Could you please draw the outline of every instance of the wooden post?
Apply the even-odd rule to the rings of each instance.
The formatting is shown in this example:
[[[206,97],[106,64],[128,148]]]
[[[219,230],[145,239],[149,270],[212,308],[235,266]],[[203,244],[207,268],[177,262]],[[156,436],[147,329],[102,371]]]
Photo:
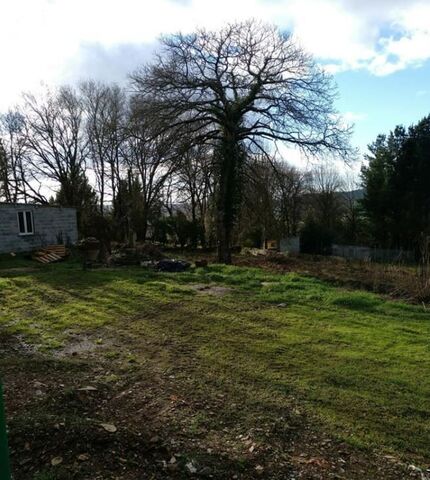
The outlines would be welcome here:
[[[0,380],[0,480],[10,480],[11,478],[9,460],[8,444],[7,440],[6,423],[4,407],[3,395],[2,384]]]

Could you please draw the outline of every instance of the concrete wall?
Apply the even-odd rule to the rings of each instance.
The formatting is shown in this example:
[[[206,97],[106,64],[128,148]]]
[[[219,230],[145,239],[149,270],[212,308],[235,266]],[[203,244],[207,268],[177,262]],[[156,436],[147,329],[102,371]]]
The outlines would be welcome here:
[[[59,238],[62,237],[62,243],[69,244],[75,243],[78,238],[76,212],[75,208],[52,207],[21,204],[0,204],[0,253],[19,252],[26,252],[46,245],[59,243]],[[32,211],[33,215],[34,231],[33,235],[20,235],[19,230],[17,214],[18,211]]]
[[[299,253],[300,251],[300,238],[298,237],[291,237],[289,238],[284,238],[280,240],[279,247],[280,252]]]

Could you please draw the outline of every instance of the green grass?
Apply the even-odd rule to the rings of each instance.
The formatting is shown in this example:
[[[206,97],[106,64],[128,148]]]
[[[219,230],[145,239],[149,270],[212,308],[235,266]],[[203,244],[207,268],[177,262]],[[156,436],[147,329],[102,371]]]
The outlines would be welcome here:
[[[3,269],[11,269],[9,268],[16,269],[25,267],[32,268],[36,268],[40,265],[29,259],[29,255],[17,254],[13,256],[9,254],[0,254],[0,274]]]
[[[174,369],[191,383],[195,391],[202,391],[212,384],[220,391],[241,391],[246,397],[243,415],[253,416],[255,406],[282,409],[298,405],[329,432],[356,446],[430,458],[430,314],[421,307],[387,300],[367,292],[342,290],[319,280],[294,274],[281,275],[257,269],[217,265],[180,274],[157,273],[138,268],[82,271],[77,263],[65,263],[43,267],[33,272],[19,272],[0,276],[0,328],[8,332],[20,334],[46,352],[66,344],[71,334],[78,332],[98,337],[103,329],[155,345],[161,352],[159,360],[163,368]],[[231,287],[232,293],[220,297],[197,294],[191,285],[211,283]],[[137,350],[130,353],[124,345],[124,358],[134,370],[144,363],[144,353]],[[205,419],[195,418],[191,428],[198,429]],[[104,358],[115,359],[119,352],[104,352]]]

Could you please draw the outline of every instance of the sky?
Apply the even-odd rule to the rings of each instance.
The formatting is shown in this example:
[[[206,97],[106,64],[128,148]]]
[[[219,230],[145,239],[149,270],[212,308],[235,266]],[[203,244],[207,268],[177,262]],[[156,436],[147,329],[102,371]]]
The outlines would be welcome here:
[[[327,70],[333,74],[339,90],[336,106],[347,122],[355,124],[352,145],[360,149],[360,158],[379,133],[387,132],[399,124],[410,125],[430,112],[430,0],[155,0],[0,0],[1,21],[0,32],[0,113],[18,102],[23,91],[35,91],[46,85],[71,84],[90,78],[127,84],[127,74],[151,58],[160,35],[179,31],[190,32],[199,27],[218,28],[227,22],[255,18],[278,25],[281,29],[291,32],[305,49]]]

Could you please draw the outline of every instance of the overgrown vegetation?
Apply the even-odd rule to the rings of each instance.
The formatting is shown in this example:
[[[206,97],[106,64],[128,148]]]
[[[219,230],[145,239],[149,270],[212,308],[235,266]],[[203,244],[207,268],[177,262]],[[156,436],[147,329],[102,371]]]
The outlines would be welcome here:
[[[272,271],[283,272],[293,272],[310,276],[326,281],[336,286],[352,289],[359,289],[375,293],[383,294],[389,298],[402,300],[410,303],[421,304],[425,309],[430,301],[430,287],[426,267],[401,264],[390,264],[367,261],[347,260],[343,258],[320,255],[293,255],[287,256],[274,252],[263,256],[254,257],[244,256],[237,259],[237,264],[244,266],[258,266]]]

